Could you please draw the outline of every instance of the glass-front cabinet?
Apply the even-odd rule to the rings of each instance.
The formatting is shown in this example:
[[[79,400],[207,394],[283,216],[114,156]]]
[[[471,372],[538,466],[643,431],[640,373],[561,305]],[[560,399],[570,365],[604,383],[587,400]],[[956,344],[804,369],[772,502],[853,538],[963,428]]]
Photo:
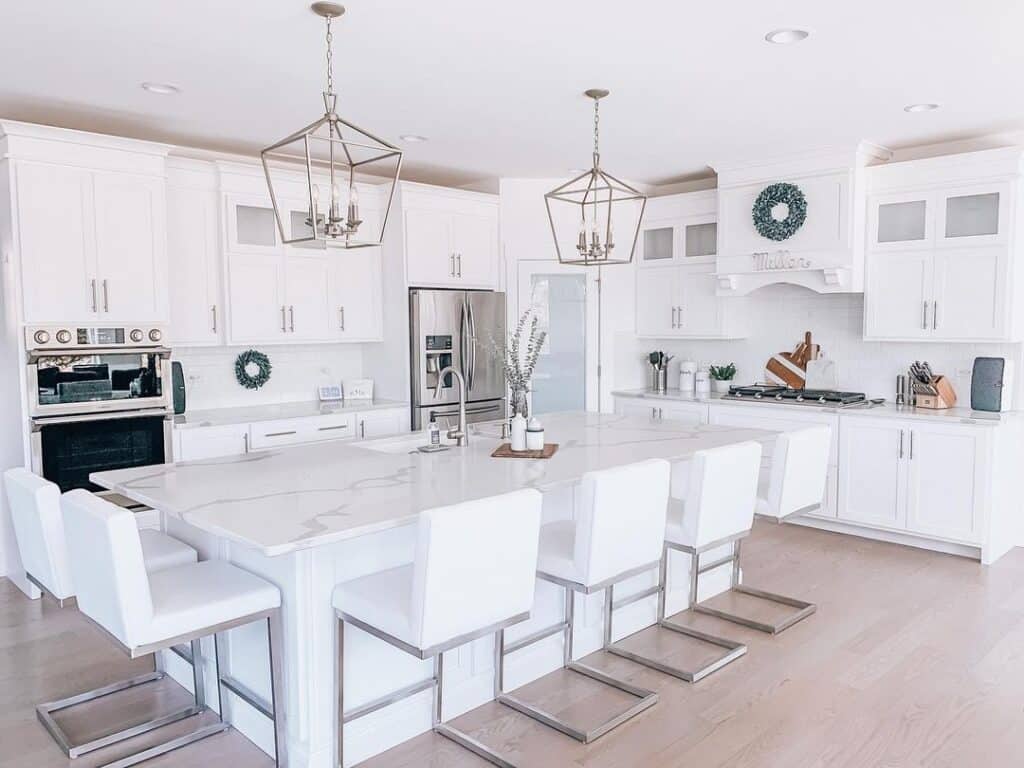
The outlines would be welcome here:
[[[281,244],[274,210],[269,199],[258,196],[246,196],[226,195],[225,199],[226,213],[226,250],[230,253],[258,253],[265,254],[279,251]]]
[[[668,220],[645,221],[640,233],[639,262],[642,266],[664,266],[672,264],[680,264],[709,263],[714,261],[717,253],[717,223],[714,215],[685,216]]]
[[[1010,190],[1007,183],[995,183],[985,185],[936,190],[928,190],[875,197],[872,201],[870,223],[871,249],[876,250],[915,249],[935,246],[960,248],[975,245],[995,245],[1005,243],[1008,231]]]

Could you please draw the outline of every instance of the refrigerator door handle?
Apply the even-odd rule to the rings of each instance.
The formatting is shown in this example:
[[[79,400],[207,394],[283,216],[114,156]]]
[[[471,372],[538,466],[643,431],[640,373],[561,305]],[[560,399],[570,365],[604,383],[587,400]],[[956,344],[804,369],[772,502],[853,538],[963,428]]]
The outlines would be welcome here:
[[[472,302],[467,298],[466,306],[467,308],[468,328],[469,336],[467,344],[470,354],[470,363],[468,373],[467,385],[469,390],[473,391],[476,370],[477,354],[477,347],[475,317],[473,309]]]
[[[466,379],[467,390],[469,388],[468,371],[468,359],[467,338],[469,334],[467,302],[463,295],[463,302],[460,309],[459,328],[459,343],[460,369]]]

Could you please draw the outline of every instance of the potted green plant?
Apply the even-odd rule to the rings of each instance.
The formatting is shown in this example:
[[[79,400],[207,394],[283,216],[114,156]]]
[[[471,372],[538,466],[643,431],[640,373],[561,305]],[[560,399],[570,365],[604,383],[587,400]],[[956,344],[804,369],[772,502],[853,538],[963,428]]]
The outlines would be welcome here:
[[[712,365],[709,370],[713,391],[717,393],[727,393],[737,370],[734,363],[730,363],[726,365],[718,366]]]

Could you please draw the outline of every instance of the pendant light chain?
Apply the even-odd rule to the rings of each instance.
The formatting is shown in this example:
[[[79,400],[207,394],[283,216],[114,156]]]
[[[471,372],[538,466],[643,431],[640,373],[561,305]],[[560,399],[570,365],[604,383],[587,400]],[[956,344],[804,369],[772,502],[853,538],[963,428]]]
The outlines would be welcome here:
[[[599,99],[594,99],[594,146],[593,155],[595,168],[599,167],[599,103],[600,103]]]
[[[327,93],[333,96],[333,72],[332,47],[331,16],[326,17],[326,54],[327,76]]]

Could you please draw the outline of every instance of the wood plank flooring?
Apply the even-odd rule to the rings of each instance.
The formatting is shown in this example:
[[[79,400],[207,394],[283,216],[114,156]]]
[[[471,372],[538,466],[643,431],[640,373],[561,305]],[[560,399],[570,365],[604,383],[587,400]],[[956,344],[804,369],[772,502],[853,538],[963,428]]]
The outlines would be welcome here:
[[[749,643],[749,655],[693,686],[604,653],[594,654],[587,662],[661,693],[656,707],[586,747],[499,705],[487,704],[455,722],[521,766],[609,768],[748,768],[1005,767],[1021,765],[1020,741],[1024,726],[1024,549],[1015,550],[989,569],[971,560],[799,527],[759,523],[743,548],[746,583],[818,603],[818,613],[774,638],[707,616],[683,617],[692,624]],[[148,670],[151,661],[126,659],[72,609],[60,610],[51,602],[29,601],[8,581],[0,579],[0,768],[89,768],[118,756],[113,750],[68,762],[35,718],[33,705]],[[569,673],[558,672],[528,686],[522,695],[586,721],[603,715],[623,700]],[[238,733],[229,732],[146,764],[155,768],[228,765],[232,768],[266,768],[273,763]],[[487,764],[440,737],[428,733],[365,763],[366,768],[478,768]],[[65,721],[81,737],[122,713],[167,708],[187,697],[178,685],[166,681]],[[630,646],[681,663],[694,650],[687,640],[651,629],[630,640]],[[164,740],[167,731],[145,738]]]

